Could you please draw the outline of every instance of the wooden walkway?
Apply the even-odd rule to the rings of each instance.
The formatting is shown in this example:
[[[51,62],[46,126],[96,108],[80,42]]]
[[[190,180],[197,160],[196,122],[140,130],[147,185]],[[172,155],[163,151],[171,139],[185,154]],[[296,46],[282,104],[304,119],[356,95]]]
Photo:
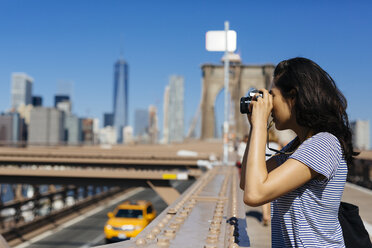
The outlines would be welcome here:
[[[371,208],[372,204],[372,191],[349,183],[347,183],[344,192],[342,200],[353,204],[359,206],[361,216],[368,232],[372,241],[372,212]],[[264,248],[271,247],[271,226],[263,226],[261,222],[262,214],[262,207],[252,207],[246,206],[247,220],[248,231],[248,235],[250,239],[251,247],[258,248]]]

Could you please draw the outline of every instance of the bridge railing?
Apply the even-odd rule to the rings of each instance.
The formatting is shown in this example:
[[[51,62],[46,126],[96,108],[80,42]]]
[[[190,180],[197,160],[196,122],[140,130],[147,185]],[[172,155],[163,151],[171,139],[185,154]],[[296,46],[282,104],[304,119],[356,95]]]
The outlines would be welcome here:
[[[372,179],[371,181],[372,175],[372,159],[365,157],[361,157],[363,158],[357,159],[354,161],[354,165],[349,168],[348,176],[347,180],[350,182],[369,189],[372,189]]]
[[[67,189],[58,190],[58,191],[45,194],[41,194],[29,199],[10,202],[0,206],[0,211],[14,209],[14,214],[11,216],[1,218],[0,235],[12,246],[17,245],[23,242],[25,238],[29,238],[38,235],[61,222],[62,219],[68,219],[76,216],[83,210],[89,208],[94,207],[96,203],[110,197],[121,194],[125,189],[118,187],[113,187],[103,191],[99,192],[91,192],[95,194],[80,197],[75,194],[75,201],[73,205],[66,205]],[[59,197],[59,201],[65,202],[62,208],[56,209],[53,208],[53,202],[57,199],[55,197]],[[25,212],[30,212],[31,210],[32,220],[25,220],[23,217]],[[42,208],[48,207],[48,213],[42,214],[40,213]],[[45,200],[45,205],[41,203]]]

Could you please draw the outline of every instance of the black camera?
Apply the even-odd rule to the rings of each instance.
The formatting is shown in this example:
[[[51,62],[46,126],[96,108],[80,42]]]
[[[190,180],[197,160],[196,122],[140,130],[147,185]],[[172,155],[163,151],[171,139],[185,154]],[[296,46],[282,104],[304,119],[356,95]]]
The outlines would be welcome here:
[[[240,102],[240,110],[241,114],[248,114],[249,112],[249,105],[254,98],[254,97],[257,93],[259,94],[258,97],[263,97],[263,92],[260,91],[254,88],[251,88],[248,92],[247,96],[245,97],[241,97]]]

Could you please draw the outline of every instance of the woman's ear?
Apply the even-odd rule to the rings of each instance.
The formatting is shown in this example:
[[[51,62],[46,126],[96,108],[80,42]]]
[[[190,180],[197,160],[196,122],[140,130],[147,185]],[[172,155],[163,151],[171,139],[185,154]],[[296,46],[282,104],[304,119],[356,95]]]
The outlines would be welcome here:
[[[295,104],[296,100],[297,91],[295,89],[291,89],[293,90],[290,90],[289,94],[289,98],[288,98],[290,105],[291,108],[293,108]]]
[[[297,94],[297,93],[296,89],[291,89],[289,93],[289,94],[291,98],[291,99],[295,99],[295,98]]]

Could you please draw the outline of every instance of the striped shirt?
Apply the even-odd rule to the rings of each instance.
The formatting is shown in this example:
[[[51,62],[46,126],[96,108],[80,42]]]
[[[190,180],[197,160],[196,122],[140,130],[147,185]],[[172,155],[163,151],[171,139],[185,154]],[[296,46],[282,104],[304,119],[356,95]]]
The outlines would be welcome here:
[[[347,175],[347,164],[344,158],[341,145],[338,139],[333,135],[327,132],[323,132],[315,135],[303,142],[292,155],[277,155],[277,161],[280,166],[289,158],[297,160],[325,177],[321,179],[313,179],[302,186],[280,197],[272,202],[272,247],[345,247],[344,243],[342,230],[338,218],[338,211]],[[294,140],[282,149],[286,151],[290,148]]]

